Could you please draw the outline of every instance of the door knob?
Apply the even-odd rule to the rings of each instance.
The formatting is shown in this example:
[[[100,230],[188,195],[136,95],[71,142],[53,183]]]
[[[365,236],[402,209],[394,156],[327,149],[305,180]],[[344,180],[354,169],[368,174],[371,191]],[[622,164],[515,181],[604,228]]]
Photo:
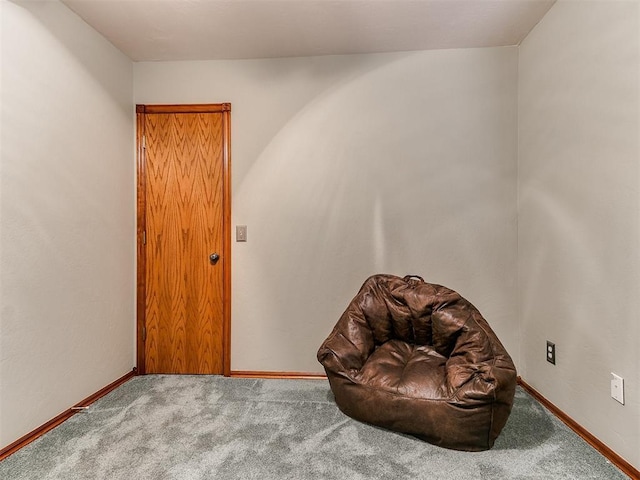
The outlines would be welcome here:
[[[215,265],[218,261],[220,257],[218,253],[212,253],[209,257],[211,263]]]

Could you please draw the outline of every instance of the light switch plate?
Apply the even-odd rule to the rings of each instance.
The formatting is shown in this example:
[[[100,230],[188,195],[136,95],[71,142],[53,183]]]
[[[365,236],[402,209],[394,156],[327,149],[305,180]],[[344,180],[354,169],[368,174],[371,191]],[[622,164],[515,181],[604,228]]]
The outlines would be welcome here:
[[[247,226],[245,225],[237,225],[236,228],[236,242],[246,242],[247,240]]]

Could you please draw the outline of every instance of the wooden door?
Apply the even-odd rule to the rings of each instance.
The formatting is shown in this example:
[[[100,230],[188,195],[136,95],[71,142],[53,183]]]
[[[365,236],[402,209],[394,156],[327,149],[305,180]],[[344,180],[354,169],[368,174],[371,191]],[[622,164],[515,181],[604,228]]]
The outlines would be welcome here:
[[[229,214],[229,104],[190,106],[138,106],[139,188],[139,237],[138,368],[142,373],[229,374],[229,259],[230,255]]]

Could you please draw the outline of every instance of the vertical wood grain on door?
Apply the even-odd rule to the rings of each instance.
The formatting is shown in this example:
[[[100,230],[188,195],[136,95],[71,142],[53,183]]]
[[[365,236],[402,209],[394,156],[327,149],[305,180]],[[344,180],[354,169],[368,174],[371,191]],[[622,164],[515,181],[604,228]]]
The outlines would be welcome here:
[[[212,263],[209,256],[216,252],[222,257],[226,256],[223,234],[223,176],[225,129],[222,113],[144,113],[145,238],[145,284],[146,296],[144,318],[146,337],[144,344],[144,368],[146,373],[223,374],[224,343],[223,336],[224,262]]]

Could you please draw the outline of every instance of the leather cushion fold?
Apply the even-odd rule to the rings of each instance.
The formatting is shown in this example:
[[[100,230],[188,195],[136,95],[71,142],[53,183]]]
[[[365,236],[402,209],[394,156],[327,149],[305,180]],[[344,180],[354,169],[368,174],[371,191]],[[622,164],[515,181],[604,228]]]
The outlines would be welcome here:
[[[478,451],[491,448],[504,425],[512,408],[516,382],[516,369],[508,353],[479,311],[469,302],[453,290],[415,278],[380,274],[367,279],[318,351],[318,360],[323,364],[338,406],[346,414],[358,420],[416,436],[436,445],[459,450]]]

